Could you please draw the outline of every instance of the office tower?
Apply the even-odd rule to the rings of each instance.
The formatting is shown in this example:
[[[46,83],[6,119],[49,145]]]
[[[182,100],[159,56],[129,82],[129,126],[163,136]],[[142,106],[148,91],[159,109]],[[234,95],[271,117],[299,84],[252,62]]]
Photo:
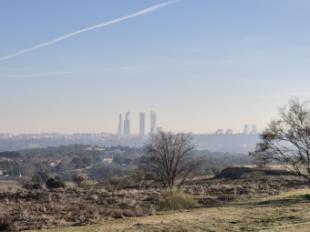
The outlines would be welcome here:
[[[130,135],[130,112],[126,112],[125,116],[124,125],[124,135],[127,137],[131,136]]]
[[[257,129],[256,125],[252,125],[252,128],[251,133],[253,134],[257,134],[258,132],[257,133]]]
[[[250,130],[250,129],[249,125],[245,124],[247,125],[244,125],[243,134],[249,134]]]
[[[140,126],[139,129],[139,133],[140,137],[144,137],[145,135],[145,114],[144,112],[140,112],[139,123],[140,123],[139,126]]]
[[[123,124],[122,114],[119,114],[119,118],[118,129],[118,136],[121,137],[122,136],[122,132]]]
[[[156,112],[152,111],[151,110],[150,117],[150,134],[154,134],[156,133],[157,123],[157,116]]]

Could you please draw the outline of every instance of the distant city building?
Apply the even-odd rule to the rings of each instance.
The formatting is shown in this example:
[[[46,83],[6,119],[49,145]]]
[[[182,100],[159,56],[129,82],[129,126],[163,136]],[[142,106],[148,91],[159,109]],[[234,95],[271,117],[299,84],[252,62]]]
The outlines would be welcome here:
[[[233,134],[233,130],[231,129],[227,129],[226,132],[226,134],[230,135]]]
[[[140,112],[139,121],[139,133],[140,137],[144,137],[145,135],[145,114],[144,112]]]
[[[250,126],[246,124],[244,125],[243,134],[249,134],[250,132]]]
[[[251,134],[257,134],[258,133],[256,125],[252,125]]]
[[[125,114],[124,127],[124,136],[129,137],[130,135],[130,112],[128,112]]]
[[[0,169],[0,176],[6,176],[7,175],[7,171],[3,169]]]
[[[112,164],[113,162],[113,157],[105,157],[104,159],[103,157],[102,163],[107,164]]]
[[[118,129],[118,136],[121,137],[122,135],[123,121],[123,119],[122,114],[119,114],[119,118]]]
[[[214,133],[217,134],[224,134],[224,130],[223,129],[219,129]]]
[[[52,167],[56,167],[58,165],[63,161],[59,159],[57,160],[51,160],[47,161],[48,166]]]
[[[157,125],[157,116],[156,112],[152,111],[151,110],[150,117],[150,134],[154,134],[156,133]]]

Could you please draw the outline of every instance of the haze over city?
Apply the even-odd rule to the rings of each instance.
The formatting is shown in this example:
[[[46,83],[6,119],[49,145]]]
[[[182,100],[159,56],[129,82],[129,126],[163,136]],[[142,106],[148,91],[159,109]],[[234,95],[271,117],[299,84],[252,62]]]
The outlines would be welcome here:
[[[310,231],[310,34],[310,0],[36,0],[0,0],[0,231],[65,232],[103,231],[108,232],[133,232],[260,231],[302,232]]]
[[[286,104],[288,99],[295,96],[303,100],[310,97],[309,88],[310,35],[308,29],[310,2],[303,0],[297,2],[292,0],[230,1],[183,0],[170,2],[162,1],[105,1],[95,0],[91,2],[71,0],[65,1],[27,1],[5,0],[0,2],[0,111],[1,115],[0,132],[6,133],[73,132],[106,132],[117,133],[118,113],[130,111],[133,121],[132,132],[139,133],[138,122],[139,112],[155,111],[159,114],[158,123],[165,130],[199,133],[214,132],[219,128],[227,128],[241,132],[244,124],[256,124],[259,130],[263,129],[269,121],[276,116],[278,107]]]

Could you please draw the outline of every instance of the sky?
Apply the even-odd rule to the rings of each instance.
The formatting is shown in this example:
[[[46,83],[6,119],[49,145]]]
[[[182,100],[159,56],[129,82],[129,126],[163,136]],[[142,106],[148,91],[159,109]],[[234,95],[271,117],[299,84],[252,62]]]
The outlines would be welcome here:
[[[152,109],[158,113],[158,124],[163,130],[199,133],[214,132],[217,128],[232,129],[237,132],[242,130],[244,124],[256,124],[261,131],[269,121],[277,117],[278,109],[287,103],[290,98],[297,97],[302,101],[310,99],[310,33],[309,29],[310,13],[310,0],[184,0],[169,2],[160,0],[65,0],[0,0],[0,133],[32,133],[55,132],[67,133],[80,132],[117,132],[118,114],[130,111],[133,133],[138,131],[138,112],[147,112],[147,124],[149,124],[149,113]],[[49,42],[82,29],[121,18],[122,21],[83,32],[51,44]],[[37,46],[40,48],[24,52],[20,52]]]

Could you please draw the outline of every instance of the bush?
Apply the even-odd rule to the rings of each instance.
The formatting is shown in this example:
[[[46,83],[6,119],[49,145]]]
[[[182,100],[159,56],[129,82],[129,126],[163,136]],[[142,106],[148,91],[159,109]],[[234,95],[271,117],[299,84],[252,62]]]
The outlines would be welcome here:
[[[39,183],[35,183],[30,181],[27,181],[23,183],[22,186],[24,189],[31,190],[38,190],[42,188],[42,187]]]
[[[173,210],[186,209],[193,208],[198,206],[198,204],[196,200],[191,197],[193,196],[184,193],[175,189],[168,189],[163,191],[162,190],[159,202],[159,207],[164,210]]]
[[[55,177],[57,178],[49,178],[46,182],[46,186],[48,189],[63,188],[65,187],[64,181],[63,183],[59,178]]]
[[[142,185],[145,177],[144,172],[138,170],[134,170],[126,175],[120,176],[113,176],[109,178],[108,179],[108,184],[114,187],[123,188],[127,188],[138,187]]]
[[[92,189],[92,188],[96,187],[97,182],[89,180],[84,180],[86,181],[82,181],[79,185],[80,188],[88,189]]]
[[[72,180],[77,186],[81,187],[82,182],[86,181],[88,179],[86,175],[79,173],[77,173],[72,176]]]
[[[124,188],[135,185],[135,183],[133,179],[128,176],[113,176],[108,179],[108,183],[112,186],[122,188]]]
[[[43,184],[47,181],[49,177],[47,173],[40,171],[39,172],[35,172],[33,176],[32,175],[32,180],[34,183]]]
[[[13,226],[11,218],[7,215],[0,215],[0,231],[16,231],[16,229],[14,225]]]

